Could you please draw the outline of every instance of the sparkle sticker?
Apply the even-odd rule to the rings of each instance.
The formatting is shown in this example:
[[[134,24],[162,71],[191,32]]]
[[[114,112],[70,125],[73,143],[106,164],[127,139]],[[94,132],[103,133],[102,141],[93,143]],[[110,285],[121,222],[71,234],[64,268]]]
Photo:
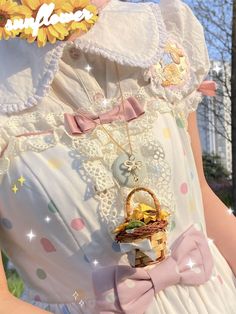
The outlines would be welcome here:
[[[24,184],[24,182],[27,180],[22,176],[21,177],[17,179],[17,180],[12,186],[12,190],[14,193],[15,195],[19,190]]]
[[[18,190],[17,186],[16,185],[15,183],[12,188],[12,190],[16,195],[16,193]]]
[[[34,237],[35,237],[37,236],[33,233],[32,228],[31,231],[27,234],[27,238],[28,236],[30,243],[31,241]]]

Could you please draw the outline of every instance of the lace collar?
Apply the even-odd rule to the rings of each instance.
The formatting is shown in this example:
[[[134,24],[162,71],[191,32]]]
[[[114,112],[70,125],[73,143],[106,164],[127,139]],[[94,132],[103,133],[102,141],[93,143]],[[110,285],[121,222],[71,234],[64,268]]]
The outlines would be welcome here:
[[[158,4],[150,3],[134,3],[124,2],[117,0],[111,0],[100,13],[99,19],[89,32],[80,37],[75,40],[74,44],[83,51],[97,54],[116,62],[125,65],[146,68],[157,62],[160,58],[165,41],[166,35],[164,23],[161,15],[161,11]],[[49,42],[42,48],[38,48],[36,43],[30,44],[25,40],[18,38],[6,41],[4,40],[0,41],[0,50],[1,60],[5,60],[0,65],[0,114],[6,114],[7,115],[19,112],[38,104],[42,98],[46,95],[55,75],[59,68],[59,60],[62,56],[64,47],[71,44],[71,42],[58,42],[52,46]]]

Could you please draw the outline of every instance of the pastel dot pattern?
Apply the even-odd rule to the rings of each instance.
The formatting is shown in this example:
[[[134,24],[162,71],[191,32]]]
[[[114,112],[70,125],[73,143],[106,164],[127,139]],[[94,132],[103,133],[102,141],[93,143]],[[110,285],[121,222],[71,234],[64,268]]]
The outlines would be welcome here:
[[[71,226],[74,230],[79,231],[83,229],[85,225],[84,220],[81,218],[76,218],[72,220],[70,226],[71,224]]]
[[[7,229],[12,229],[13,226],[11,221],[10,220],[6,218],[2,218],[0,221],[3,227]]]
[[[124,209],[120,196],[116,199],[116,188],[109,190],[104,195],[103,203],[100,209],[91,189],[96,181],[106,185],[106,172],[110,177],[110,159],[117,148],[106,133],[98,127],[92,136],[96,143],[94,147],[86,147],[80,136],[64,137],[59,138],[57,135],[63,135],[61,128],[56,135],[56,143],[53,135],[46,135],[39,144],[49,143],[51,147],[37,154],[33,151],[24,153],[22,167],[20,163],[21,157],[16,157],[16,165],[3,182],[6,186],[0,187],[0,230],[5,238],[12,240],[7,251],[22,269],[22,274],[32,287],[30,299],[40,303],[47,299],[59,305],[48,304],[46,310],[63,314],[72,314],[76,311],[90,313],[88,306],[79,304],[80,299],[95,302],[91,292],[92,285],[91,271],[100,267],[127,263],[127,254],[122,253],[119,244],[108,233],[108,225],[104,215],[106,210],[110,210],[110,204],[115,205],[107,217],[111,218],[116,211],[119,215]],[[184,129],[185,117],[163,113],[158,115],[158,119],[153,124],[147,116],[148,128],[156,130],[152,137],[144,133],[144,125],[141,125],[141,130],[136,129],[136,121],[133,125],[132,139],[138,151],[140,138],[145,140],[139,152],[146,156],[144,161],[148,163],[150,176],[150,190],[156,188],[156,194],[163,203],[172,203],[170,194],[166,193],[169,174],[172,180],[170,187],[177,203],[168,228],[172,241],[192,223],[197,223],[197,230],[204,230],[203,209],[198,198],[199,189],[195,167],[191,152],[191,147]],[[150,314],[157,313],[162,309],[168,309],[168,313],[175,313],[177,303],[176,295],[183,303],[182,312],[188,312],[186,298],[186,289],[180,285],[162,291],[150,308]],[[192,312],[200,313],[202,309],[210,313],[213,305],[218,309],[215,304],[217,296],[209,284],[193,290],[194,302],[190,304]],[[218,268],[214,281],[219,294],[226,290],[225,296],[229,293],[228,300],[232,303],[232,308],[236,308],[235,294],[230,287],[231,274],[227,268],[224,273],[224,263]],[[95,160],[98,156],[99,162],[104,168],[96,168],[91,164],[83,167],[84,150]],[[138,288],[135,280],[125,279],[126,292],[132,294]],[[14,194],[11,189],[15,179],[21,176],[27,178],[26,186],[17,182],[18,191]],[[114,132],[121,145],[125,148],[127,138],[118,128]],[[108,303],[113,304],[117,295],[112,291],[105,297]],[[203,268],[193,267],[189,274],[199,274]],[[87,177],[87,168],[94,168],[94,178]],[[79,294],[73,309],[70,302],[75,302],[73,295],[75,288]],[[32,229],[36,236],[31,239],[25,235]],[[104,98],[102,94],[97,94],[94,99],[100,102]],[[53,108],[53,101],[48,108],[58,111],[58,104]],[[101,155],[104,146],[105,148],[109,158]],[[159,106],[161,100],[156,98],[154,106]],[[147,269],[155,268],[156,264],[148,265]],[[38,144],[36,135],[32,144]],[[173,271],[179,273],[178,264]],[[50,223],[44,218],[51,217]],[[172,171],[168,172],[167,163]],[[212,254],[216,248],[212,246]],[[55,123],[61,123],[59,118]],[[159,149],[155,146],[160,143]],[[16,245],[20,243],[19,250]],[[40,126],[46,126],[46,122]],[[66,79],[66,74],[62,77]],[[34,292],[33,287],[37,288]]]
[[[48,162],[49,166],[53,168],[54,169],[60,169],[62,167],[63,163],[62,161],[56,158],[52,158],[48,160]]]
[[[187,194],[188,192],[188,186],[186,182],[183,182],[180,186],[180,192],[183,194]]]
[[[56,250],[55,246],[52,243],[49,239],[45,238],[41,238],[41,240],[40,241],[42,246],[46,253],[47,252],[55,252]]]
[[[35,295],[34,299],[35,301],[39,301],[40,303],[41,299],[39,295]]]
[[[163,135],[165,139],[170,139],[171,135],[171,132],[169,128],[163,128]]]
[[[176,117],[176,122],[178,127],[180,128],[184,128],[184,123],[182,119],[178,117],[177,119]]]
[[[135,282],[133,280],[127,279],[126,278],[125,283],[128,288],[134,288],[135,286]]]
[[[46,273],[43,269],[39,268],[36,270],[37,277],[42,280],[46,279],[47,278],[47,274]]]
[[[113,291],[112,291],[108,293],[105,298],[107,302],[112,303],[116,302],[115,301],[115,296]]]
[[[58,211],[58,209],[53,201],[52,200],[48,203],[48,207],[49,211],[53,213],[57,213]]]

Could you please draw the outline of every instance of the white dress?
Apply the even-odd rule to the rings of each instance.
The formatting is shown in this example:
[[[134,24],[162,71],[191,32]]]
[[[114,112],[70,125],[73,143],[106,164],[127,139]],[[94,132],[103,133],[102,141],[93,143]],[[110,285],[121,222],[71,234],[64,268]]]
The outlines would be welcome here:
[[[133,96],[144,106],[145,114],[129,122],[131,140],[134,150],[142,155],[146,163],[146,175],[142,184],[154,190],[163,207],[169,208],[172,213],[168,236],[169,245],[194,222],[207,237],[201,191],[187,126],[188,113],[197,108],[203,96],[196,90],[208,74],[210,64],[202,27],[187,5],[177,0],[164,0],[157,4],[149,3],[135,4],[112,0],[103,10],[98,21],[88,33],[75,41],[76,50],[67,42],[61,42],[41,48],[20,39],[0,41],[1,64],[0,69],[0,146],[1,150],[0,167],[0,239],[1,247],[15,265],[24,282],[25,290],[21,299],[54,313],[63,314],[92,313],[94,298],[91,276],[92,270],[96,267],[119,264],[129,264],[127,254],[122,254],[110,231],[124,219],[124,200],[131,188],[118,188],[111,172],[111,165],[120,152],[100,126],[85,134],[72,136],[65,127],[64,113],[75,113],[78,109],[86,113],[102,113],[116,106],[120,93],[115,70],[115,63],[117,63],[121,79],[121,85],[125,98]],[[233,314],[236,310],[236,299],[235,276],[213,241],[210,245],[215,264],[211,279],[201,286],[172,285],[157,294],[144,314],[188,314]],[[128,149],[125,127],[123,121],[114,121],[105,126],[119,143]],[[88,64],[93,68],[88,71]]]

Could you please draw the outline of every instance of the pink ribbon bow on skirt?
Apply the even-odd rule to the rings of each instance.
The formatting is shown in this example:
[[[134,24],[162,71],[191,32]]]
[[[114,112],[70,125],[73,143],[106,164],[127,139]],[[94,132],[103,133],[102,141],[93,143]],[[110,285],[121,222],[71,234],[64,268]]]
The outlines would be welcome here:
[[[178,284],[189,285],[199,285],[203,284],[210,279],[214,264],[213,257],[210,250],[207,239],[202,231],[197,230],[192,224],[188,229],[179,236],[174,242],[171,247],[171,254],[161,262],[156,264],[151,268],[134,268],[128,265],[113,265],[96,269],[92,274],[93,285],[96,298],[96,313],[105,314],[115,313],[138,314],[143,314],[148,308],[152,301],[155,294],[167,287]]]

